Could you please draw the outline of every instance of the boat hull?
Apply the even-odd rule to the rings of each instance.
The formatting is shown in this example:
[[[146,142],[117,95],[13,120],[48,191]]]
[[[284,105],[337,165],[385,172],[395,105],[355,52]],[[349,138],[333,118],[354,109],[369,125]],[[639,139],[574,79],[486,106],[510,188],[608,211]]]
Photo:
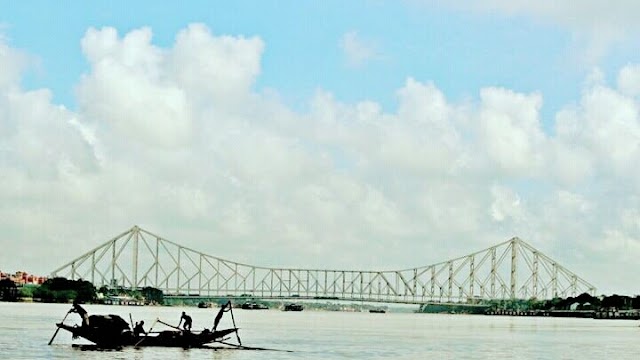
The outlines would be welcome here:
[[[201,347],[207,344],[222,341],[230,334],[237,332],[238,328],[233,328],[221,330],[196,332],[175,330],[164,331],[143,335],[134,335],[131,331],[111,332],[104,331],[103,329],[87,326],[70,326],[58,322],[57,326],[62,329],[70,332],[75,337],[83,338],[103,348],[113,348],[134,346],[139,347],[169,347],[192,348]]]

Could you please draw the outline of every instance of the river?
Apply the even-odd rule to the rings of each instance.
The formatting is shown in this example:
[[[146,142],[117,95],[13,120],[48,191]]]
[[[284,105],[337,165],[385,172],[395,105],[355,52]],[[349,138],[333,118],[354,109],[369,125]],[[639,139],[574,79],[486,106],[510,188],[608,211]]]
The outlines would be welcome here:
[[[130,348],[119,351],[83,351],[70,345],[81,341],[71,339],[70,333],[60,330],[52,346],[46,345],[56,329],[54,324],[63,318],[70,306],[66,304],[14,303],[0,303],[0,359],[232,359],[236,360],[255,359],[545,359],[607,359],[611,360],[640,359],[640,322],[627,320],[609,320],[431,314],[397,313],[376,314],[361,312],[341,312],[319,311],[286,312],[275,310],[234,310],[235,317],[244,345],[292,351],[256,351],[150,348],[136,349]],[[194,330],[210,327],[218,309],[206,309],[174,307],[139,307],[87,305],[85,309],[94,314],[118,314],[128,321],[130,313],[134,321],[144,320],[147,328],[158,318],[170,323],[177,323],[183,310],[192,316]],[[70,314],[66,322],[79,323],[77,314]],[[162,330],[159,324],[153,330]]]

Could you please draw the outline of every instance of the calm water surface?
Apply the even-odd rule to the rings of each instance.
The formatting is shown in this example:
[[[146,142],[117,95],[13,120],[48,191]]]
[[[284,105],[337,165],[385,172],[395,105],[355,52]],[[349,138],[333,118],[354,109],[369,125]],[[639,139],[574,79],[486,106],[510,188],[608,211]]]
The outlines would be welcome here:
[[[564,319],[552,318],[504,317],[402,313],[379,314],[312,311],[295,312],[238,310],[234,311],[244,345],[289,350],[294,352],[184,349],[149,348],[102,352],[98,351],[82,351],[70,345],[81,341],[71,339],[70,333],[61,330],[52,346],[46,346],[55,330],[55,323],[63,318],[70,306],[58,304],[0,303],[0,359],[232,359],[236,360],[253,359],[531,359],[640,359],[640,322],[624,320]],[[170,323],[177,323],[182,311],[186,310],[194,319],[194,330],[211,327],[217,309],[206,309],[171,307],[134,307],[87,305],[87,311],[96,314],[117,314],[128,320],[130,312],[134,321],[145,320],[147,330],[157,317]],[[66,322],[78,322],[78,314],[70,314]],[[160,324],[153,330],[161,330]]]

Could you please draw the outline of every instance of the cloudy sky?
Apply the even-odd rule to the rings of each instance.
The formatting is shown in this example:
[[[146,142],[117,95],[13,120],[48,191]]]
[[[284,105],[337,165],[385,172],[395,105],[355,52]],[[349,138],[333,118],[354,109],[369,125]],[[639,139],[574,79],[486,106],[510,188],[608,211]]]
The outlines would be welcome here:
[[[0,3],[0,270],[46,273],[136,224],[168,239],[210,254],[255,265],[353,269],[399,269],[430,264],[479,250],[518,236],[592,283],[603,293],[640,294],[640,22],[640,2],[586,0],[575,2],[512,0],[393,1],[241,2],[192,1],[175,7],[142,1],[71,2],[62,6],[46,1]]]

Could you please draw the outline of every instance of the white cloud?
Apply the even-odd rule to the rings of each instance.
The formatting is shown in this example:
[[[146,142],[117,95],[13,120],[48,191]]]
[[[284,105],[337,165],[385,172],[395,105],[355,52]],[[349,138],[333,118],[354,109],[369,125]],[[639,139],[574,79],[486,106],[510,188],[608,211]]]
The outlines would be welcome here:
[[[120,39],[115,29],[105,28],[101,30],[89,29],[82,41],[83,51],[92,65],[91,73],[84,76],[77,90],[80,103],[89,118],[111,125],[121,136],[162,147],[173,148],[184,146],[191,142],[196,121],[212,121],[194,118],[193,107],[201,111],[207,108],[222,108],[242,102],[248,93],[260,69],[260,55],[264,46],[258,38],[247,39],[224,36],[215,38],[204,25],[194,24],[177,34],[174,47],[166,51],[151,44],[152,35],[150,29],[144,28],[132,31]]]
[[[132,31],[120,40],[114,28],[105,28],[101,30],[89,29],[82,41],[83,51],[91,63],[93,71],[84,77],[77,90],[80,105],[91,119],[111,125],[122,136],[160,146],[173,147],[187,144],[191,138],[192,122],[189,105],[183,90],[176,86],[172,80],[166,78],[164,67],[165,61],[161,50],[154,47],[151,43],[151,30],[147,28]]]
[[[627,96],[636,97],[640,96],[640,64],[634,65],[628,65],[623,67],[619,73],[617,81],[620,92]]]
[[[377,50],[374,44],[371,42],[362,38],[356,31],[351,31],[344,34],[343,35],[340,41],[340,47],[344,53],[347,65],[351,67],[360,67],[364,65],[369,61],[377,56]]]
[[[542,97],[538,94],[527,95],[519,94],[509,90],[496,88],[486,88],[481,91],[481,108],[479,117],[480,139],[490,158],[497,163],[498,167],[511,174],[529,176],[537,174],[544,161],[545,143],[546,139],[540,127],[539,111],[542,104]]]
[[[189,96],[207,103],[212,102],[217,106],[222,106],[231,101],[235,107],[250,90],[256,78],[259,74],[261,57],[264,47],[262,40],[256,37],[251,38],[227,36],[213,36],[207,27],[201,24],[193,24],[178,33],[175,44],[168,56],[169,60],[167,75],[175,78],[180,87],[190,92]]]
[[[531,1],[527,0],[453,0],[454,5],[485,12],[498,11],[503,12],[509,15],[524,15],[552,21],[573,28],[587,31],[604,30],[615,31],[622,30],[626,27],[638,27],[635,14],[640,13],[640,4],[632,0],[624,0],[609,2],[604,2],[600,0],[583,0],[578,3],[562,2],[557,2],[550,0]]]
[[[409,78],[398,90],[398,111],[386,112],[375,102],[344,103],[322,89],[312,99],[308,113],[289,109],[275,97],[254,91],[264,45],[260,39],[216,35],[200,24],[180,31],[173,46],[159,47],[152,43],[151,30],[143,28],[119,36],[114,29],[88,30],[81,44],[91,67],[76,86],[80,107],[76,113],[53,104],[49,90],[22,91],[14,71],[27,63],[6,45],[0,59],[0,77],[0,116],[0,228],[6,239],[0,261],[6,269],[28,267],[31,271],[46,272],[136,223],[186,246],[239,261],[268,265],[343,268],[402,268],[436,262],[519,236],[600,287],[609,284],[609,290],[630,291],[639,275],[634,262],[638,257],[639,170],[640,123],[634,64],[621,68],[616,88],[609,87],[603,80],[586,83],[581,98],[558,113],[553,133],[545,133],[539,123],[544,94],[524,94],[501,88],[480,88],[477,101],[451,102],[436,85]],[[610,283],[606,266],[616,267],[615,283]]]
[[[629,38],[637,37],[640,31],[640,25],[637,20],[637,15],[640,11],[640,2],[633,0],[606,1],[598,0],[582,0],[578,2],[567,1],[541,0],[536,1],[524,0],[455,0],[443,2],[436,0],[420,0],[416,2],[430,6],[436,4],[460,10],[492,15],[497,14],[514,17],[527,17],[538,21],[567,29],[573,33],[578,43],[587,43],[580,58],[584,60],[586,65],[592,65],[608,52],[611,46]]]
[[[611,88],[599,84],[595,84],[585,89],[580,105],[576,108],[567,108],[558,114],[556,126],[557,141],[563,143],[573,151],[580,149],[588,149],[589,153],[593,160],[599,162],[598,167],[600,171],[615,175],[637,177],[638,170],[628,165],[635,162],[640,155],[640,114],[638,102]]]
[[[14,88],[18,86],[23,71],[29,64],[29,59],[27,55],[17,50],[10,48],[3,36],[0,33],[0,69],[4,69],[0,73],[0,90],[5,90],[8,88]]]
[[[511,189],[499,186],[494,186],[491,190],[494,199],[490,209],[492,218],[496,221],[500,222],[504,221],[508,218],[513,218],[517,220],[521,219],[522,217],[521,201],[517,193],[516,193]]]
[[[595,166],[592,152],[587,149],[584,144],[578,144],[570,138],[566,142],[561,139],[554,139],[550,142],[548,150],[550,154],[548,167],[546,170],[545,176],[556,178],[558,182],[566,186],[575,186],[582,183],[594,175]]]

